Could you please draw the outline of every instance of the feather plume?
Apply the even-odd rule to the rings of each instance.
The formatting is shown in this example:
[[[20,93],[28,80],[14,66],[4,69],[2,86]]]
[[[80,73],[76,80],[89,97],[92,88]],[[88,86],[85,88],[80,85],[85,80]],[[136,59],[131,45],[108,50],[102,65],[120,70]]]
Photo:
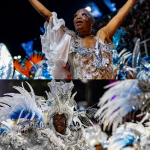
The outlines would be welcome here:
[[[129,145],[130,144],[134,144],[132,145],[136,144],[140,150],[141,145],[140,147],[140,139],[141,135],[145,134],[146,132],[144,131],[146,131],[143,125],[139,123],[135,124],[137,123],[126,123],[122,125],[118,128],[117,129],[115,133],[114,132],[111,138],[110,136],[108,150],[120,150],[125,147]]]
[[[22,65],[18,60],[13,60],[13,64],[15,69],[19,71],[19,72],[27,77],[31,76],[30,75],[30,71],[27,67]]]
[[[35,51],[34,52],[30,57],[31,58],[27,57],[24,61],[24,65],[27,66],[27,67],[30,71],[32,67],[33,66],[39,63],[40,61],[45,60],[45,57],[43,53],[39,52],[39,53]]]
[[[32,94],[31,94],[22,87],[13,86],[15,87],[13,88],[17,90],[21,93],[20,94],[12,93],[4,94],[8,96],[2,97],[0,99],[0,122],[1,122],[7,119],[18,119],[23,118],[31,120],[35,118],[40,119],[42,121],[44,121],[44,115],[41,109],[38,108],[35,101],[35,95],[31,86],[27,83],[29,86]]]
[[[108,88],[109,88],[100,99],[98,106],[100,107],[95,116],[98,117],[101,122],[107,121],[109,124],[109,128],[113,123],[113,129],[114,131],[121,122],[122,124],[123,117],[125,117],[128,113],[133,111],[137,109],[142,107],[143,104],[142,93],[139,88],[138,83],[139,85],[139,81],[137,80],[125,80],[123,81],[119,81],[114,83],[107,86],[105,87]]]

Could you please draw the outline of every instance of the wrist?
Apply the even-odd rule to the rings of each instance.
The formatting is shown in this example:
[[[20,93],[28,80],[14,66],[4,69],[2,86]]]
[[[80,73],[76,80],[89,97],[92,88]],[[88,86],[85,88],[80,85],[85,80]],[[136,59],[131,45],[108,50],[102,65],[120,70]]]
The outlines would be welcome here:
[[[134,4],[136,1],[136,0],[132,0]]]

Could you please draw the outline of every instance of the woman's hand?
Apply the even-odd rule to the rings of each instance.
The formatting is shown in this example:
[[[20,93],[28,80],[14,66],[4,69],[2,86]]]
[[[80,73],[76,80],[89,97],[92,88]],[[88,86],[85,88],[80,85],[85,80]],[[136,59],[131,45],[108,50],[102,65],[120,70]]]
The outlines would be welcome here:
[[[44,8],[44,4],[43,6],[38,0],[29,0],[29,1],[38,12],[49,22],[49,20],[52,15],[52,14],[45,6]]]

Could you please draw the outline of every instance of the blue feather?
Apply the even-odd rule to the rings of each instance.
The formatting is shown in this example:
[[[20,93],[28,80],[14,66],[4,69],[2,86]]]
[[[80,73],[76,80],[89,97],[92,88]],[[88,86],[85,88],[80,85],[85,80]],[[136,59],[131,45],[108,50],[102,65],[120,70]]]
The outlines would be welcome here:
[[[31,118],[33,119],[37,118],[35,119],[39,119],[39,117],[37,113],[35,112],[34,118],[32,118],[33,114],[33,112],[32,112],[26,108],[22,113],[23,108],[20,107],[18,110],[18,108],[13,111],[10,116],[10,119],[15,119],[16,120],[20,118],[18,117],[23,118],[27,117],[28,120],[31,120]],[[40,121],[42,121],[43,123],[44,120],[41,116]],[[21,117],[20,115],[21,113]]]
[[[5,127],[1,127],[0,130],[0,134],[3,135],[10,130],[9,128]]]
[[[117,134],[117,136],[118,138],[112,141],[114,145],[115,144],[119,145],[123,148],[133,143],[136,139],[137,138],[133,137],[135,136],[130,134],[124,135],[121,133],[119,134]]]

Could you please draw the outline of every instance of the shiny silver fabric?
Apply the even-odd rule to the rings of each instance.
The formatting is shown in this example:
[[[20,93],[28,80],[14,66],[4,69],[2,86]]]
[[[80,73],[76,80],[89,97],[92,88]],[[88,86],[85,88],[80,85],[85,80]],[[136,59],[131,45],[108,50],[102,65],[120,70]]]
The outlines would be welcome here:
[[[68,62],[70,66],[70,68],[72,79],[114,79],[113,63],[112,56],[112,50],[116,49],[113,43],[108,44],[104,44],[101,40],[96,39],[96,37],[94,37],[97,41],[94,47],[94,49],[89,48],[82,45],[82,39],[78,36],[76,37],[71,39],[70,53],[69,55]]]
[[[2,43],[0,43],[0,79],[10,79],[12,78],[14,69],[13,64],[13,60],[11,55],[9,51],[6,46]]]

